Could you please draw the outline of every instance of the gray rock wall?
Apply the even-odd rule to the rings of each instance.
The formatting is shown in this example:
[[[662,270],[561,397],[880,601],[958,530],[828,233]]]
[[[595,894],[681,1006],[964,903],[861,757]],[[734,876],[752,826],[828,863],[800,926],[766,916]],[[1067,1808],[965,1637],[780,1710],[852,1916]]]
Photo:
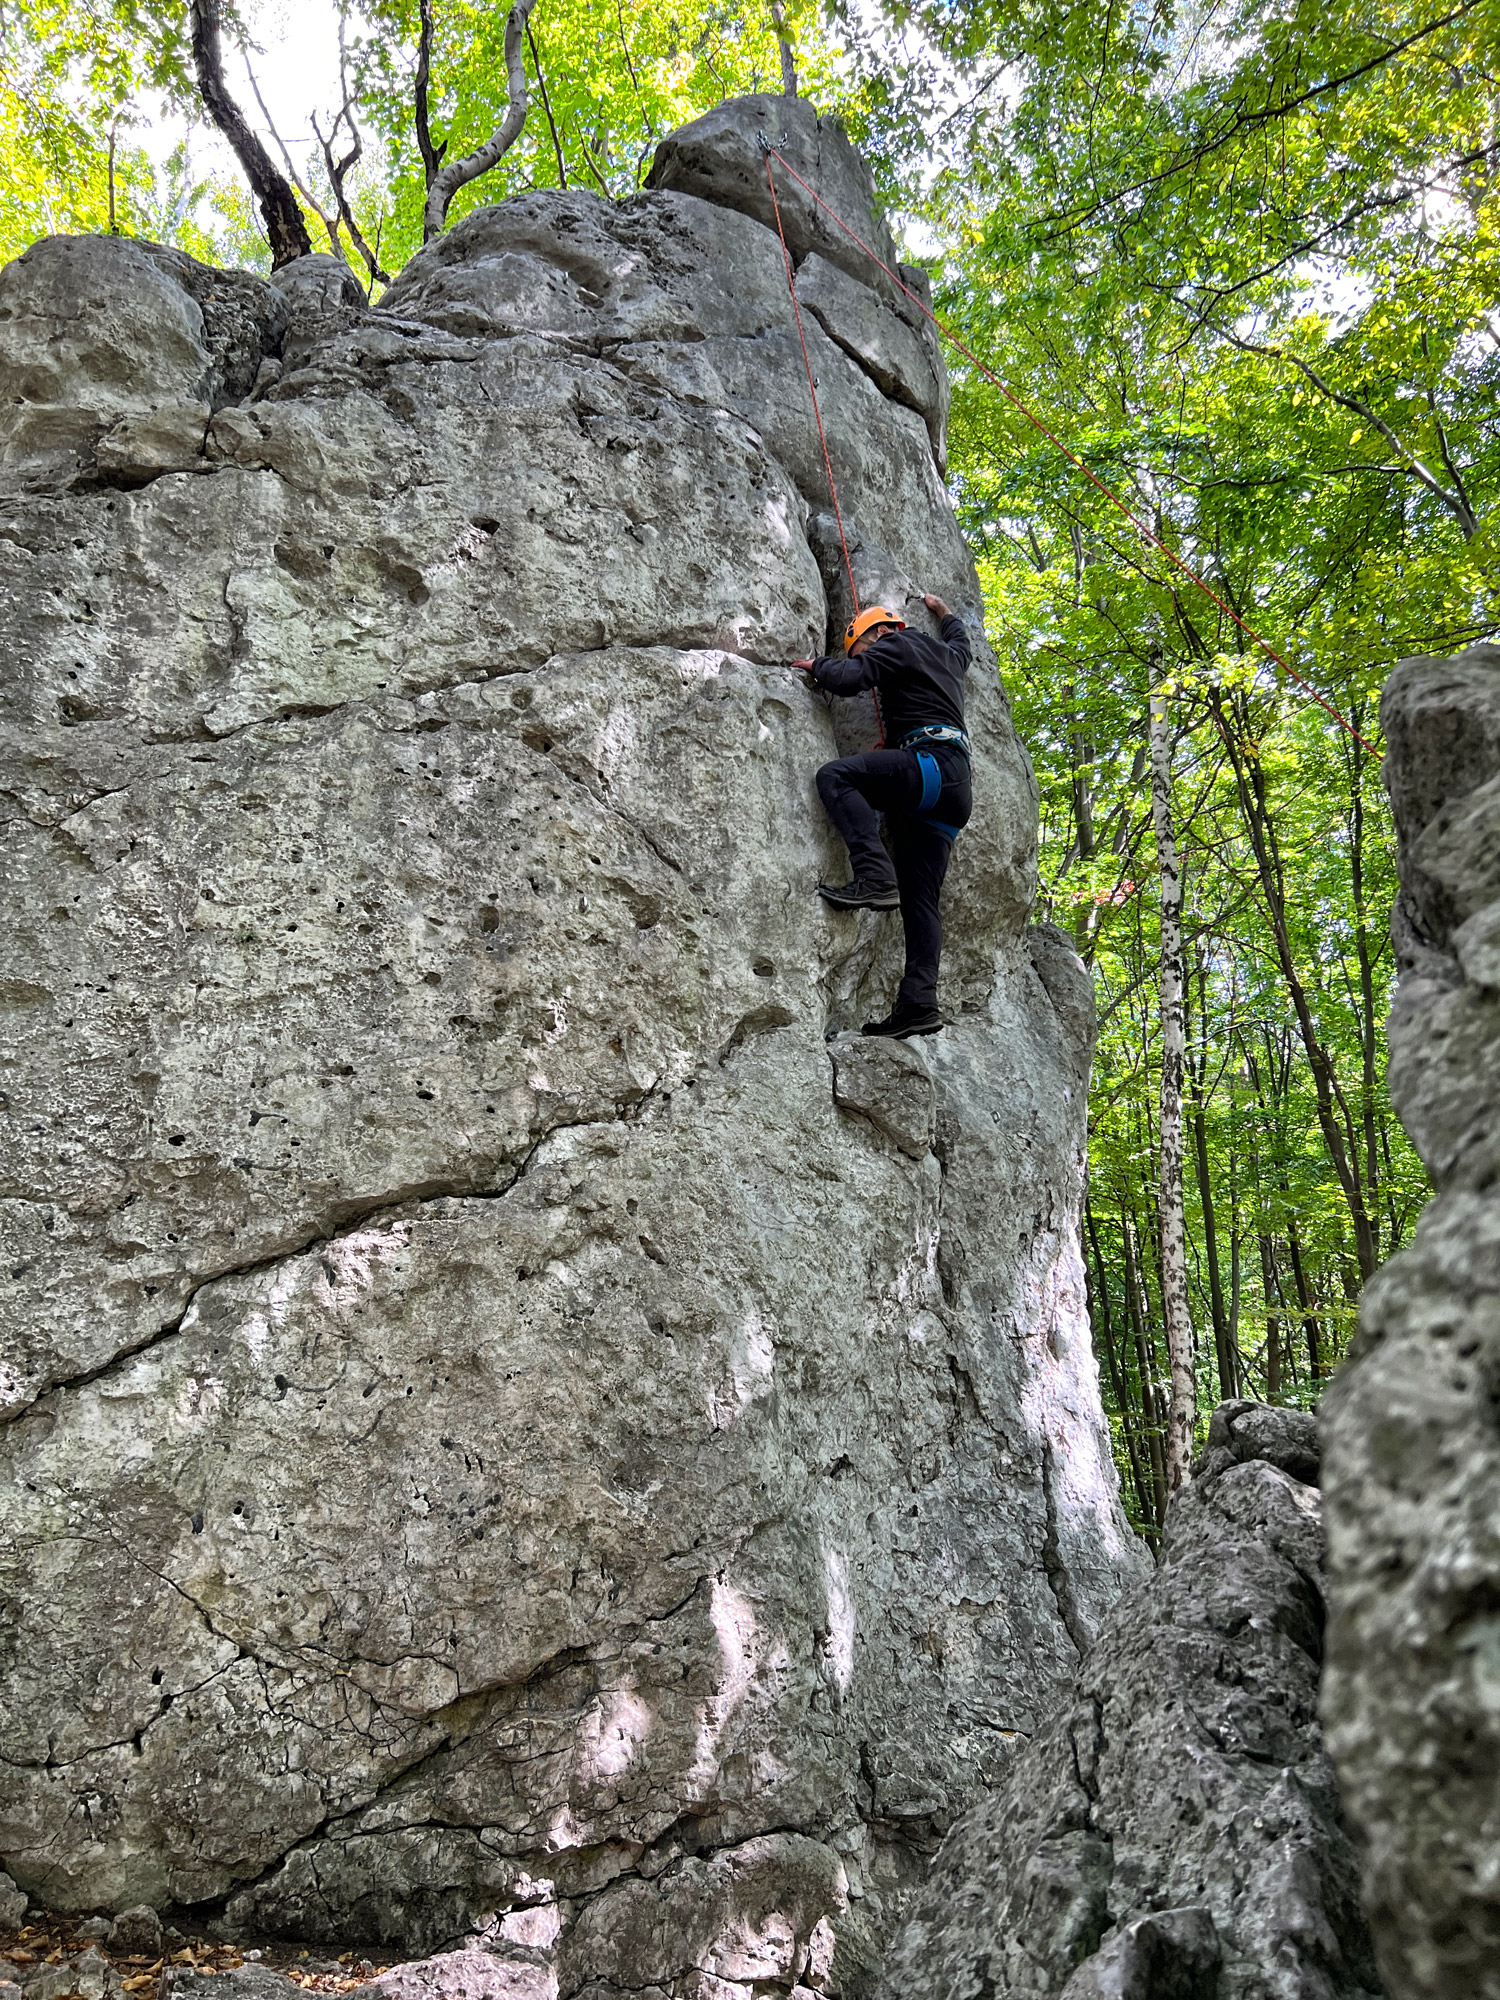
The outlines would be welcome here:
[[[47,239],[0,274],[0,676],[4,689],[4,1484],[0,1856],[24,1889],[61,1907],[167,1903],[297,1936],[523,1946],[570,1995],[858,1991],[921,1857],[1048,1708],[1139,1555],[1121,1519],[1084,1316],[1076,1235],[1093,1008],[1086,978],[1058,935],[1023,929],[1034,886],[1036,788],[983,645],[972,676],[977,808],[950,875],[945,1034],[921,1050],[865,1048],[848,1031],[889,998],[900,963],[896,920],[829,912],[814,883],[841,864],[811,783],[834,743],[831,713],[782,662],[824,645],[840,585],[779,242],[712,164],[765,115],[754,99],[690,142],[696,179],[616,206],[578,192],[527,195],[477,212],[415,259],[373,312],[326,257],[260,283],[110,239]],[[938,589],[979,626],[977,583],[936,470],[945,386],[882,295],[823,245],[808,333],[864,595]],[[846,141],[777,99],[839,187],[869,187]]]
[[[1366,1901],[1389,1988],[1398,2000],[1495,2000],[1500,1994],[1500,1504],[1500,1204],[1495,1185],[1500,1093],[1500,648],[1485,645],[1455,658],[1405,660],[1387,684],[1381,705],[1402,887],[1392,927],[1401,977],[1391,1017],[1389,1084],[1394,1105],[1438,1187],[1410,1246],[1384,1267],[1365,1292],[1358,1345],[1324,1401],[1332,1611],[1324,1702],[1329,1738],[1351,1818],[1365,1843]]]

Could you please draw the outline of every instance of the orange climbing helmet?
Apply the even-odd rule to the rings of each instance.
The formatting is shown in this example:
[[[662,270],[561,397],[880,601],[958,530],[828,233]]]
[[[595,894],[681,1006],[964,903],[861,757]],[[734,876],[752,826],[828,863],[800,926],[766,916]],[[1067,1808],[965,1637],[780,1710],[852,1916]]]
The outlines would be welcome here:
[[[846,627],[844,638],[844,647],[846,656],[862,636],[876,626],[889,625],[899,630],[905,630],[905,622],[892,611],[880,606],[874,606],[860,612]]]

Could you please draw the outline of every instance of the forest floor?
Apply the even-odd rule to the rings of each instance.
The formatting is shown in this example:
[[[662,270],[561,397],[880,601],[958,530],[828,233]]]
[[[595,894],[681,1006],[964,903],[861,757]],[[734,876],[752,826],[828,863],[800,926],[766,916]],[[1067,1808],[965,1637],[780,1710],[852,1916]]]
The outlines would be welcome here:
[[[107,1928],[103,1919],[40,1912],[18,1931],[0,1931],[0,1996],[7,1983],[21,1988],[29,2000],[62,2000],[75,1993],[83,2000],[106,2000],[120,1994],[154,2000],[168,1971],[179,1968],[207,1976],[235,1970],[248,1963],[262,1964],[315,1994],[347,1994],[401,1961],[400,1954],[369,1955],[359,1948],[334,1957],[284,1942],[228,1943],[167,1927],[157,1955],[117,1953],[97,1931]]]

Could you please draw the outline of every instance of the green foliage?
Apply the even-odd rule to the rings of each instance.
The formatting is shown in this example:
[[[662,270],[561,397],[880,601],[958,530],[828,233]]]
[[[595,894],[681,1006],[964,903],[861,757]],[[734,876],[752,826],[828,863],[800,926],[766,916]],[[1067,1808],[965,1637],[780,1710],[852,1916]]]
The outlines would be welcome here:
[[[132,0],[27,0],[23,7],[0,5],[0,261],[15,256],[41,234],[109,231],[172,243],[212,262],[266,264],[265,254],[242,182],[193,172],[188,136],[197,105],[191,81],[183,5],[135,5]],[[143,127],[161,113],[179,119],[185,136],[158,166],[141,143]]]
[[[533,103],[522,138],[496,169],[458,194],[449,220],[525,186],[575,185],[619,199],[637,191],[660,137],[732,95],[780,87],[779,55],[766,5],[711,4],[690,9],[661,0],[543,0],[533,17],[526,61]],[[412,120],[412,82],[418,38],[417,0],[372,0],[370,29],[359,40],[356,62],[363,101],[386,146],[393,206],[387,235],[396,268],[420,243],[425,183]],[[475,149],[501,123],[507,102],[503,44],[506,10],[463,0],[435,0],[431,96],[434,139],[454,158]],[[833,109],[839,94],[830,47],[814,15],[798,18],[802,88]]]
[[[940,77],[860,57],[877,84],[887,176],[953,253],[940,284],[941,307],[1034,413],[1362,736],[1378,744],[1377,689],[1399,655],[1461,648],[1496,629],[1497,199],[1490,51],[1500,24],[1496,0],[1429,10],[1295,0],[1283,6],[1087,10],[1023,4],[913,10],[963,72],[959,107],[938,123]],[[1309,1401],[1350,1336],[1362,1268],[1401,1243],[1423,1198],[1424,1176],[1385,1100],[1382,1019],[1393,970],[1385,926],[1395,889],[1392,835],[1373,759],[978,373],[957,362],[952,445],[955,491],[980,556],[992,634],[1043,789],[1043,913],[1068,928],[1096,975],[1103,1022],[1092,1104],[1090,1227],[1094,1319],[1128,1492],[1142,1525],[1153,1525],[1154,1384],[1163,1374],[1155,1210],[1159,943],[1145,739],[1150,688],[1169,688],[1177,739],[1174,808],[1186,862],[1190,1057],[1187,1186],[1202,1405],[1238,1388]],[[943,136],[936,178],[917,178],[913,119]]]
[[[155,236],[223,262],[266,263],[257,221],[237,180],[193,176],[184,147],[158,167],[132,138],[152,111],[201,120],[187,39],[185,0],[148,7],[131,0],[30,0],[22,12],[0,5],[0,186],[6,194],[0,252],[10,257],[43,232],[103,230],[112,224],[125,233]],[[638,189],[659,137],[731,95],[781,87],[779,50],[766,0],[681,6],[664,0],[543,0],[531,20],[526,56],[530,109],[522,137],[496,168],[460,191],[449,210],[450,224],[474,207],[527,187],[575,185],[619,199]],[[414,94],[420,27],[419,0],[327,0],[344,26],[351,114],[369,150],[348,187],[355,217],[386,271],[393,274],[421,243],[426,180],[416,133]],[[480,0],[434,0],[428,107],[434,143],[446,158],[461,157],[488,139],[506,114],[507,82],[503,50],[507,8]],[[832,110],[852,101],[822,19],[810,5],[786,8],[804,91]],[[311,151],[300,157],[298,195],[315,247],[327,248],[336,206],[326,165]],[[253,51],[270,28],[251,5],[225,11],[226,47]],[[229,81],[253,120],[257,110],[235,62]],[[307,104],[328,133],[339,106]],[[332,247],[358,264],[344,230]]]

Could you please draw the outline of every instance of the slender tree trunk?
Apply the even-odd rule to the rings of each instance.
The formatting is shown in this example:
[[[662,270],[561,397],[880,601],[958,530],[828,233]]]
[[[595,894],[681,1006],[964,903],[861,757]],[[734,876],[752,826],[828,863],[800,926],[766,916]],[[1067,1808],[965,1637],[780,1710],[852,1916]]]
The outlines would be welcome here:
[[[1323,1377],[1320,1328],[1307,1280],[1294,1220],[1289,1214],[1287,1220],[1287,1239],[1294,1284],[1302,1314],[1307,1347],[1310,1377],[1315,1386]]]
[[[1370,952],[1363,865],[1364,823],[1363,790],[1364,750],[1357,741],[1351,745],[1351,885],[1355,919],[1355,940],[1360,979],[1359,1011],[1362,1063],[1362,1122],[1365,1152],[1364,1203],[1369,1210],[1372,1254],[1378,1259],[1380,1252],[1377,1217],[1381,1166],[1378,1128],[1377,1027],[1373,965]],[[1362,710],[1356,706],[1353,717],[1356,729],[1363,723]]]
[[[525,69],[525,30],[537,0],[515,0],[506,19],[504,46],[509,104],[502,123],[485,143],[466,156],[443,165],[429,184],[423,222],[424,241],[431,241],[443,231],[450,202],[461,188],[495,167],[518,138],[524,126],[529,105]]]
[[[1267,1402],[1278,1402],[1282,1392],[1280,1315],[1276,1309],[1276,1279],[1272,1241],[1268,1235],[1261,1234],[1259,1244],[1266,1315],[1266,1386]]]
[[[1207,1266],[1217,1369],[1221,1399],[1232,1399],[1240,1394],[1237,1359],[1233,1349],[1225,1305],[1218,1248],[1217,1225],[1207,1140],[1205,1095],[1208,1065],[1207,1040],[1200,1039],[1197,1054],[1191,1063],[1193,1090],[1187,1117],[1192,1134],[1195,1176],[1203,1224],[1205,1261]],[[1199,991],[1198,1018],[1206,1038],[1207,1020],[1206,978],[1200,958],[1198,965]]]
[[[1172,818],[1171,740],[1165,693],[1158,691],[1151,696],[1150,721],[1153,814],[1159,877],[1161,948],[1159,993],[1162,1046],[1158,1194],[1163,1312],[1172,1387],[1166,1458],[1169,1491],[1174,1492],[1189,1478],[1196,1420],[1192,1325],[1189,1304],[1183,1188],[1183,1107],[1184,1019],[1181,929],[1182,925],[1183,885]]]
[[[424,168],[424,189],[430,191],[441,167],[447,142],[434,143],[429,120],[429,94],[431,71],[431,52],[434,26],[431,0],[419,0],[419,29],[418,58],[413,80],[415,134]]]
[[[1085,1276],[1091,1324],[1098,1327],[1103,1337],[1110,1380],[1125,1439],[1127,1455],[1141,1519],[1145,1523],[1155,1523],[1154,1498],[1144,1475],[1125,1370],[1117,1351],[1104,1259],[1099,1245],[1097,1229],[1091,1208],[1085,1206],[1085,1223],[1093,1258],[1094,1276],[1092,1281],[1085,1261]],[[1155,1551],[1156,1537],[1148,1526],[1146,1537]]]
[[[1165,1520],[1168,1496],[1164,1439],[1166,1413],[1158,1408],[1155,1387],[1155,1356],[1149,1336],[1149,1309],[1145,1300],[1136,1252],[1134,1228],[1128,1213],[1122,1213],[1122,1238],[1124,1247],[1127,1308],[1136,1351],[1137,1371],[1141,1391],[1142,1411],[1150,1462],[1155,1519],[1159,1530]]]
[[[229,142],[245,173],[261,211],[271,249],[273,271],[311,252],[311,243],[290,183],[277,169],[224,84],[222,60],[220,0],[191,0],[190,21],[192,49],[200,95],[211,119]]]
[[[770,10],[777,35],[784,95],[793,98],[798,97],[798,84],[792,47],[786,33],[785,15],[782,0],[769,0]]]
[[[1362,1279],[1368,1280],[1378,1263],[1371,1221],[1367,1211],[1360,1159],[1332,1056],[1318,1035],[1312,1008],[1293,953],[1287,921],[1284,874],[1276,832],[1267,801],[1263,771],[1258,759],[1246,756],[1242,730],[1233,726],[1217,694],[1210,705],[1232,767],[1280,966],[1314,1083],[1319,1127],[1349,1208],[1354,1231],[1356,1256]]]
[[[1208,1270],[1211,1314],[1214,1332],[1216,1361],[1221,1400],[1233,1399],[1241,1393],[1238,1375],[1238,1359],[1233,1348],[1224,1298],[1217,1242],[1217,1229],[1202,1101],[1199,1097],[1188,1116],[1194,1142],[1195,1175],[1203,1220],[1205,1257]]]
[[[569,185],[558,129],[554,118],[538,45],[529,19],[526,26],[526,39],[531,51],[538,84],[542,94],[544,110],[552,140],[559,177],[559,186],[566,191]]]

